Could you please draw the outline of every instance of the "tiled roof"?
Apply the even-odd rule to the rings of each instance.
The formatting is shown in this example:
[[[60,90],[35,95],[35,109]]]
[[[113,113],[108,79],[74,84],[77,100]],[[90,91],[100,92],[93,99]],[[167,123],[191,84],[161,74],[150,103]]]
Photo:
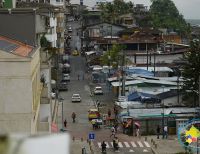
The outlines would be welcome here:
[[[31,52],[32,52],[34,47],[31,46],[20,42],[15,40],[10,39],[2,36],[0,36],[0,41],[6,42],[6,44],[10,45],[11,44],[17,47],[15,48],[11,48],[13,49],[7,50],[1,49],[1,50],[15,54],[20,56],[27,57],[28,57]],[[4,44],[4,48],[6,48],[8,47],[5,47],[5,42]]]

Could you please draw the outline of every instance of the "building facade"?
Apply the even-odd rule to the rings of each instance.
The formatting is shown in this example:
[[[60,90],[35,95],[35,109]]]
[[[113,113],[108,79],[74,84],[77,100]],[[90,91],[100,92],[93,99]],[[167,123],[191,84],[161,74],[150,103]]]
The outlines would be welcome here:
[[[5,133],[10,132],[22,132],[33,133],[37,132],[37,127],[40,104],[41,83],[40,80],[40,59],[39,48],[30,46],[20,42],[3,37],[0,37],[0,83],[1,87],[0,94],[1,99],[0,104],[0,131]]]

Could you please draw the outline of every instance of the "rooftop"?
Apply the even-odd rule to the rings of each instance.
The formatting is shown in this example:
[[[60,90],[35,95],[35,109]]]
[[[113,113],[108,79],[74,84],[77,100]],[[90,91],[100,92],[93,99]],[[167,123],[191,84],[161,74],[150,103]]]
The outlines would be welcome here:
[[[11,53],[15,54],[19,56],[25,57],[29,56],[31,52],[32,52],[34,47],[31,46],[20,42],[15,40],[10,39],[2,36],[0,36],[0,50]]]

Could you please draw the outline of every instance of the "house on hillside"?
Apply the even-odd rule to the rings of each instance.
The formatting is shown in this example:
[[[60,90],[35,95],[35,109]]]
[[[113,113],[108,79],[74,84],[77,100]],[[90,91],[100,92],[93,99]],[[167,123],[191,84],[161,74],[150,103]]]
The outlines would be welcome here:
[[[107,50],[108,46],[110,46],[115,40],[115,43],[118,38],[118,36],[117,36],[119,32],[120,31],[124,30],[126,27],[120,25],[112,24],[104,22],[102,23],[94,24],[87,27],[83,33],[84,33],[83,45],[84,43],[86,47],[87,46],[92,46],[96,45],[99,46],[100,49]]]
[[[136,27],[136,21],[132,13],[130,13],[128,14],[120,15],[117,20],[118,20],[118,23],[122,25],[128,27],[126,28]]]

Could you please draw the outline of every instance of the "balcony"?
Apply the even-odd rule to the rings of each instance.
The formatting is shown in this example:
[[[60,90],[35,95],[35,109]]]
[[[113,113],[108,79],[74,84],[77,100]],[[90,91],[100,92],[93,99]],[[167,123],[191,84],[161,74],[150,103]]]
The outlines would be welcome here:
[[[57,33],[61,33],[64,32],[64,28],[62,27],[57,27],[56,29]]]
[[[46,39],[50,42],[53,42],[57,40],[57,34],[47,34],[45,35]]]
[[[57,25],[57,19],[56,18],[52,18],[51,16],[50,21],[50,27],[56,27]]]
[[[64,21],[64,17],[57,17],[57,22],[63,22]]]

